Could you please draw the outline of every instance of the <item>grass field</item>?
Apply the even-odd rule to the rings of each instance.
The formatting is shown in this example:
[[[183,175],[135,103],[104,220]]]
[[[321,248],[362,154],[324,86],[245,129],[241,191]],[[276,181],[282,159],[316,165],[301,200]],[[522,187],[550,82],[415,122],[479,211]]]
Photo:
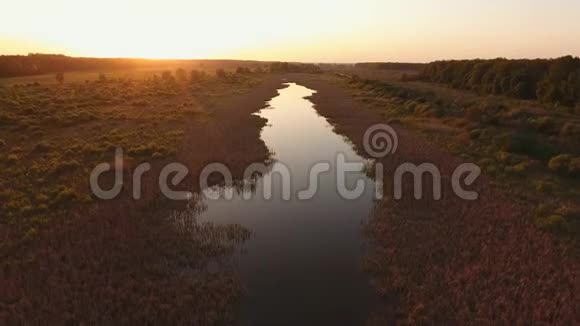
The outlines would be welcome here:
[[[234,244],[247,237],[247,231],[235,226],[219,227],[210,225],[177,228],[158,214],[169,214],[151,191],[139,204],[125,201],[103,202],[93,196],[88,185],[90,172],[98,163],[113,162],[115,149],[124,149],[124,167],[128,173],[140,162],[148,162],[155,166],[176,158],[187,131],[192,128],[208,138],[213,131],[203,129],[210,126],[218,108],[224,100],[247,92],[263,81],[266,75],[226,73],[220,77],[197,70],[191,76],[165,69],[157,71],[90,73],[85,72],[65,74],[65,83],[58,83],[54,75],[4,79],[0,85],[0,168],[0,217],[0,251],[3,281],[1,288],[0,318],[3,324],[91,320],[97,322],[152,320],[163,321],[196,320],[201,323],[223,322],[233,318],[229,309],[234,307],[241,290],[232,273],[225,268],[212,275],[205,273],[207,263],[228,255]],[[249,119],[249,129],[255,132],[246,140],[249,148],[262,146],[258,141],[259,125]],[[221,138],[197,141],[218,148]],[[247,160],[262,159],[246,149]],[[122,305],[127,308],[121,314],[111,309]],[[178,271],[188,269],[193,277],[187,277]],[[29,310],[41,306],[47,307],[43,312]],[[131,191],[128,185],[123,193]]]
[[[247,164],[267,161],[271,155],[259,135],[266,121],[254,115],[289,79],[317,91],[311,98],[318,112],[332,123],[335,132],[348,138],[360,151],[364,130],[375,123],[387,123],[401,129],[401,149],[394,161],[382,160],[386,167],[400,160],[432,160],[444,167],[457,160],[477,163],[485,172],[484,199],[472,204],[445,197],[442,203],[380,200],[365,231],[371,244],[367,259],[361,262],[377,295],[385,299],[369,317],[370,323],[470,320],[476,317],[494,321],[496,309],[504,309],[500,318],[516,321],[522,311],[543,322],[561,318],[572,320],[570,282],[578,253],[580,120],[577,108],[475,93],[419,81],[401,81],[410,70],[378,70],[343,67],[320,74],[276,74],[216,67],[172,68],[66,73],[61,83],[54,74],[0,80],[0,217],[1,293],[0,324],[80,322],[132,324],[146,322],[181,324],[219,325],[235,323],[244,289],[230,257],[251,234],[239,225],[220,226],[194,223],[196,207],[171,203],[159,196],[156,177],[162,164],[175,161],[185,164],[192,174],[178,188],[198,191],[195,178],[207,162],[226,162],[238,180]],[[125,186],[119,199],[103,202],[90,193],[88,176],[97,163],[112,162],[116,148],[124,149]],[[141,161],[153,164],[152,173],[145,177],[143,200],[132,201],[130,173]],[[546,301],[542,309],[534,308],[540,300]]]
[[[402,81],[403,74],[413,74],[413,72],[361,69],[352,68],[339,70],[344,77],[344,84],[358,100],[370,106],[395,123],[400,123],[424,134],[436,143],[464,159],[477,163],[487,175],[492,176],[497,184],[523,202],[536,207],[536,214],[530,217],[539,227],[549,229],[577,242],[580,223],[580,208],[577,199],[580,194],[580,107],[568,107],[492,95],[481,95],[474,92],[453,89],[442,85],[416,81]]]

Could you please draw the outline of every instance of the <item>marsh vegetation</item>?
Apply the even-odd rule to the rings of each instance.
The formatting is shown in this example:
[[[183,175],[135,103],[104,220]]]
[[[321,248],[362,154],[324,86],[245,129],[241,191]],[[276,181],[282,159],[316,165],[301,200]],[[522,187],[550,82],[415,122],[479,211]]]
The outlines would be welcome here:
[[[207,273],[208,263],[224,260],[238,243],[247,237],[247,230],[235,225],[217,226],[209,224],[177,229],[172,221],[158,217],[165,208],[152,191],[141,203],[131,203],[122,197],[110,202],[100,201],[91,194],[88,184],[90,171],[99,163],[113,162],[115,148],[124,148],[124,169],[130,170],[143,161],[155,166],[176,157],[188,130],[193,129],[209,137],[211,130],[202,131],[214,118],[216,109],[224,99],[247,92],[261,82],[263,75],[227,73],[222,79],[203,69],[184,70],[180,68],[120,77],[118,72],[96,72],[77,74],[71,80],[66,73],[42,77],[47,82],[19,78],[3,80],[0,85],[0,217],[0,249],[3,299],[0,305],[0,319],[2,324],[49,322],[134,323],[140,321],[211,324],[225,323],[233,318],[235,304],[241,292],[240,285],[227,265]],[[220,138],[204,140],[216,148]],[[260,146],[248,139],[248,146]],[[247,159],[262,159],[249,154]]]

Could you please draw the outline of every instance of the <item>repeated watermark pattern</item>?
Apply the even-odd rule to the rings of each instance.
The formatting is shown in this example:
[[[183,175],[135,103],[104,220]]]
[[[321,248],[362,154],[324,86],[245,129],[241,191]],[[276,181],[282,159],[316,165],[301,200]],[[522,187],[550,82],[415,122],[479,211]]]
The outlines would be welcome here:
[[[356,180],[356,186],[347,187],[347,175],[365,170],[364,162],[349,162],[343,153],[337,153],[334,162],[318,162],[311,165],[306,176],[295,176],[287,165],[281,162],[269,166],[263,163],[252,163],[245,169],[242,196],[243,200],[250,200],[253,196],[260,195],[267,200],[272,198],[274,185],[278,186],[283,200],[292,200],[292,177],[307,177],[308,187],[297,192],[295,197],[299,200],[310,200],[319,192],[319,176],[325,173],[330,173],[334,166],[337,193],[345,200],[354,200],[362,196],[368,184],[362,180]],[[381,160],[396,153],[399,145],[398,135],[394,128],[385,124],[376,124],[367,129],[363,138],[363,146],[365,151],[372,159],[372,168],[374,183],[374,199],[384,199],[385,168]],[[423,199],[425,176],[430,179],[432,200],[442,199],[442,179],[440,170],[435,164],[427,162],[418,164],[406,162],[397,166],[388,179],[392,180],[393,198],[397,200],[403,199],[403,180],[406,174],[413,178],[413,198],[418,200]],[[124,173],[123,149],[116,148],[114,163],[101,163],[94,168],[90,175],[90,188],[95,196],[103,200],[113,199],[120,195],[123,187]],[[236,191],[232,171],[223,163],[211,163],[204,167],[199,176],[199,189],[204,189],[202,195],[206,200],[233,199]],[[188,200],[199,196],[189,191],[171,189],[179,184],[189,175],[188,167],[180,163],[169,163],[161,169],[158,180],[159,190],[166,198],[177,201]],[[473,185],[481,174],[481,169],[473,163],[463,163],[456,167],[451,176],[451,187],[455,195],[464,200],[472,201],[479,198],[479,193],[464,188]],[[132,197],[136,200],[141,199],[142,181],[143,175],[152,168],[150,163],[141,163],[132,170]],[[103,189],[98,182],[103,174],[114,171],[114,183],[110,189]],[[210,176],[218,173],[223,179],[223,183],[217,190],[209,184]],[[252,191],[255,184],[250,181],[257,175],[261,176],[262,191],[259,195]],[[274,176],[279,177],[280,183],[274,183]]]

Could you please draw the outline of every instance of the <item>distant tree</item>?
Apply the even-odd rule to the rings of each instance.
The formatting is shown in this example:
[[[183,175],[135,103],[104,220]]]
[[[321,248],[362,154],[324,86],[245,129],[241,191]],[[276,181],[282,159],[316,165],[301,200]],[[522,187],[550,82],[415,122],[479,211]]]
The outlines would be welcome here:
[[[105,74],[104,73],[100,73],[99,76],[99,81],[103,83],[106,82],[107,79]]]
[[[249,68],[243,67],[237,67],[236,72],[238,74],[247,74],[251,73],[251,70]]]
[[[63,73],[60,72],[56,74],[56,78],[55,76],[57,82],[62,85],[64,82],[64,73]]]
[[[420,78],[432,82],[443,83],[455,88],[472,90],[485,93],[510,96],[525,99],[537,99],[545,102],[558,103],[570,106],[580,102],[580,89],[577,71],[580,71],[580,59],[570,56],[566,56],[558,59],[512,60],[501,58],[490,60],[437,61],[427,64],[422,71]]]
[[[194,83],[197,82],[201,81],[205,76],[205,72],[203,71],[194,69],[190,73],[190,81]]]
[[[177,80],[179,81],[183,81],[187,80],[187,75],[185,70],[181,68],[180,68],[176,70],[175,75]]]
[[[173,77],[171,71],[167,70],[162,72],[161,79],[165,81],[169,81],[173,79]]]
[[[218,78],[222,78],[222,79],[227,77],[227,75],[224,69],[218,68],[220,69],[216,69],[216,75]]]

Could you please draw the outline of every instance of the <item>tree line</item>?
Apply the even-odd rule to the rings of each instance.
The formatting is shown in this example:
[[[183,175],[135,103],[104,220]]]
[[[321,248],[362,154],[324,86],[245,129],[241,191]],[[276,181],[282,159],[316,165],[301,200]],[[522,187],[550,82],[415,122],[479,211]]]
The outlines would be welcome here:
[[[454,88],[470,90],[488,94],[504,95],[522,99],[535,99],[550,103],[558,103],[572,106],[580,102],[580,57],[565,56],[557,59],[539,59],[529,60],[525,59],[511,60],[501,58],[489,60],[464,60],[438,61],[427,64],[419,75],[419,79],[431,82],[446,84]]]
[[[27,55],[0,55],[0,77],[12,77],[38,75],[52,73],[58,73],[74,71],[92,70],[107,69],[105,70],[118,69],[137,68],[137,62],[132,59],[113,59],[91,58],[75,58],[57,54],[31,54]]]
[[[269,68],[270,72],[279,73],[284,73],[288,72],[293,73],[321,73],[322,69],[317,64],[301,63],[277,62],[271,62]]]
[[[369,69],[386,70],[407,70],[416,71],[420,70],[424,68],[425,64],[419,63],[408,63],[386,62],[365,62],[363,63],[356,63],[355,68]]]
[[[123,58],[99,58],[71,57],[60,54],[47,54],[34,53],[26,55],[0,55],[0,78],[9,77],[27,76],[58,73],[63,73],[75,71],[104,71],[143,68],[164,68],[168,66],[183,66],[204,68],[210,68],[235,69],[240,66],[255,68],[261,68],[264,63],[256,61],[236,60],[160,60]]]

